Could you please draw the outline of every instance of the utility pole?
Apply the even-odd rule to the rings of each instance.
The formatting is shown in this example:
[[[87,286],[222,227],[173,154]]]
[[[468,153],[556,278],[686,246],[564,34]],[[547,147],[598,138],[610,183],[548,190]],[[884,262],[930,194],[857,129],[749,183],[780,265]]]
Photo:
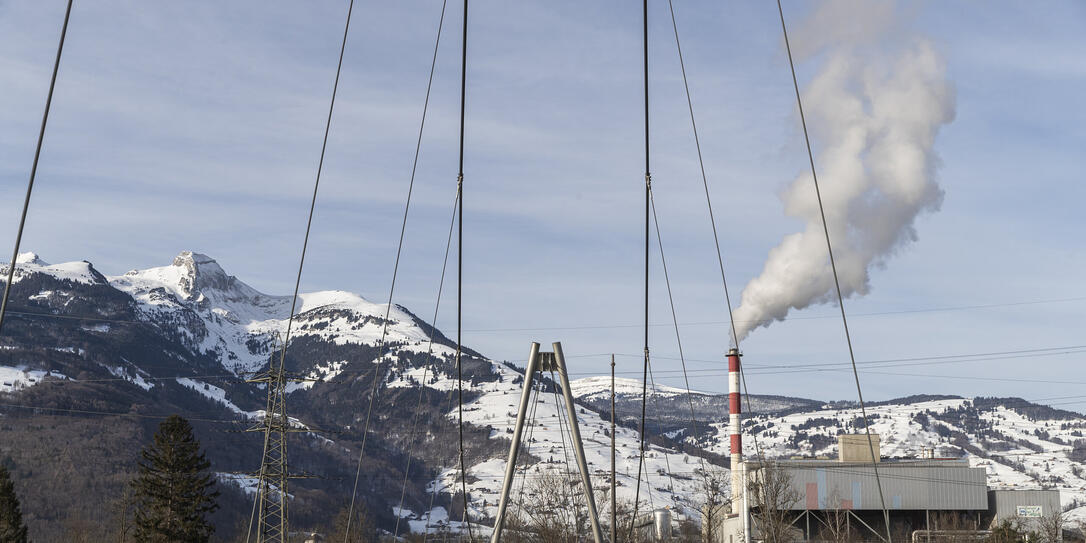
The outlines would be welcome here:
[[[616,398],[615,387],[615,355],[612,353],[611,360],[611,543],[617,543],[617,500],[616,491],[617,487],[616,476],[616,425],[615,402]]]

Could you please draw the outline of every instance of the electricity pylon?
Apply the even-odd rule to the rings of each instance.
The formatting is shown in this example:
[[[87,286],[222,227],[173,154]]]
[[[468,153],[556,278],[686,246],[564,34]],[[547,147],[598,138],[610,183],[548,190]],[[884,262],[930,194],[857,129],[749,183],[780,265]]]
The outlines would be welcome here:
[[[309,430],[302,428],[292,428],[286,410],[287,383],[307,380],[286,375],[285,369],[285,344],[276,366],[274,354],[266,371],[257,373],[246,381],[250,383],[264,383],[267,391],[266,409],[262,420],[247,431],[264,433],[264,445],[261,465],[259,473],[256,503],[259,512],[256,535],[256,543],[288,543],[288,498],[287,479],[304,477],[290,474],[288,466],[286,436],[287,432],[303,432]]]

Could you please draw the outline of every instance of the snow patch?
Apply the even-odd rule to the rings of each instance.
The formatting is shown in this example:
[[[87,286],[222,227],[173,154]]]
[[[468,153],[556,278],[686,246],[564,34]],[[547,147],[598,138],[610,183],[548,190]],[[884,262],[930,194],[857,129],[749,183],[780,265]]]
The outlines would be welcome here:
[[[154,387],[154,384],[147,381],[137,372],[133,374],[130,374],[128,369],[118,366],[104,366],[112,375],[126,380],[136,385],[145,390],[149,390]]]
[[[225,390],[213,385],[187,378],[177,378],[176,381],[180,384],[195,391],[203,396],[219,403],[223,405],[235,413],[248,415],[253,414],[241,409],[227,399]]]
[[[233,484],[239,488],[248,495],[257,495],[259,488],[259,478],[251,476],[233,473],[217,472],[216,475],[221,482]]]
[[[91,264],[85,261],[71,262],[53,265],[46,263],[33,253],[21,253],[16,260],[16,268],[13,283],[16,283],[34,273],[39,273],[52,276],[57,279],[92,285],[101,283],[98,275],[94,272]],[[8,266],[5,264],[0,271],[6,275]]]
[[[69,379],[61,373],[39,370],[31,370],[24,366],[0,366],[0,392],[4,392],[11,393],[31,387],[40,383],[47,378]]]

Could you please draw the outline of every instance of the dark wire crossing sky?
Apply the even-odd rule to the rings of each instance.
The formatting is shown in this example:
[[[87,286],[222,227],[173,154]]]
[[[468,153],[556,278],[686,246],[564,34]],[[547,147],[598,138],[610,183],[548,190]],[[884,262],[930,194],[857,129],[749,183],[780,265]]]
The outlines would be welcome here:
[[[227,270],[264,292],[289,293],[332,81],[344,6],[264,2],[258,11],[234,4],[148,5],[96,2],[75,5],[23,247],[52,262],[87,259],[106,274],[166,264],[182,249],[210,254]],[[473,3],[469,50],[465,174],[465,344],[495,358],[522,361],[530,341],[562,341],[575,374],[606,373],[610,357],[578,355],[639,352],[641,296],[642,188],[640,9],[572,2],[479,2]],[[1086,8],[1072,1],[1033,6],[1007,2],[984,10],[962,1],[902,10],[881,48],[921,35],[939,52],[954,90],[955,114],[933,141],[942,206],[916,220],[916,239],[872,271],[869,294],[845,300],[852,322],[858,361],[1080,346],[1086,307],[1081,236],[1086,115],[1078,102],[1086,92],[1086,71],[1075,54],[1086,26]],[[387,293],[441,3],[359,5],[350,35],[302,290],[345,289],[380,301]],[[804,225],[788,215],[780,197],[807,165],[774,5],[682,2],[676,14],[730,284],[736,293],[761,271],[771,247]],[[685,353],[698,370],[723,362],[728,333],[707,214],[666,2],[650,4],[654,193],[680,323]],[[9,244],[14,236],[63,10],[61,3],[1,2],[0,15],[0,243]],[[459,28],[446,20],[395,301],[422,315],[431,311],[455,189],[459,94]],[[917,393],[1054,397],[1074,394],[1084,354],[1072,353],[862,371],[865,395],[875,400]],[[846,400],[856,393],[844,371],[758,374],[754,366],[847,362],[840,325],[821,304],[752,334],[744,344],[751,392]],[[653,255],[651,343],[659,382],[679,386],[677,353],[657,254]],[[831,40],[845,31],[803,35],[810,5],[785,2],[795,41]],[[815,55],[799,64],[801,90],[808,91],[825,58]],[[706,372],[694,388],[723,392],[726,377]],[[833,136],[814,122],[816,162]],[[437,326],[452,331],[454,312],[442,312]],[[620,370],[638,370],[639,359],[619,357]],[[913,311],[966,306],[957,311]]]

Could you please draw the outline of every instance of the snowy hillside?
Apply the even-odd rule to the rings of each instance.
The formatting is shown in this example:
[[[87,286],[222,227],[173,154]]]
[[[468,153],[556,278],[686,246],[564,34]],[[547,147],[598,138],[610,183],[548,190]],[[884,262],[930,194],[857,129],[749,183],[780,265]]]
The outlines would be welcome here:
[[[64,280],[85,284],[105,283],[105,278],[94,269],[89,262],[84,261],[63,263],[56,265],[49,264],[40,258],[36,253],[30,252],[18,254],[16,271],[12,283],[17,283],[23,279],[35,273],[46,274]],[[45,296],[50,293],[41,293]],[[5,265],[3,271],[7,271]]]
[[[1086,519],[1086,418],[1070,412],[1056,410],[1014,399],[975,398],[892,403],[867,407],[872,432],[881,435],[881,455],[892,458],[919,458],[930,448],[937,457],[967,457],[973,467],[986,467],[991,487],[1039,488],[1059,488],[1064,506],[1072,509],[1072,518]],[[754,456],[760,452],[768,457],[836,457],[836,436],[841,433],[862,433],[864,429],[859,408],[844,409],[822,409],[784,415],[757,415],[745,417],[743,427],[749,437],[743,441],[745,455]],[[698,441],[701,446],[721,454],[727,453],[727,422],[713,423],[714,435]]]
[[[519,489],[525,479],[534,480],[550,473],[565,479],[568,464],[573,481],[578,477],[563,401],[553,392],[538,395],[537,405],[530,408],[535,413],[534,424],[525,428],[524,442],[520,455],[521,460],[530,455],[540,461],[518,471],[514,489]],[[647,450],[640,494],[641,508],[672,507],[679,514],[696,515],[698,478],[694,472],[705,465],[701,459],[650,444]],[[499,379],[470,389],[483,394],[464,406],[464,421],[491,430],[491,439],[510,438],[514,427],[523,384],[523,374],[504,365],[494,364]],[[610,488],[610,424],[597,412],[578,406],[577,418],[594,487],[598,494]],[[500,453],[484,459],[468,458],[469,494],[472,498],[472,517],[494,517],[507,460],[507,450],[503,447]],[[639,440],[636,431],[620,427],[616,433],[617,499],[633,504],[639,456]],[[456,492],[458,471],[455,465],[448,465],[436,483],[446,492]],[[425,511],[406,512],[419,528],[425,521]],[[444,390],[451,388],[452,382],[441,380],[429,385]],[[600,511],[609,511],[607,503],[599,503]],[[443,510],[433,512],[432,520],[443,514]]]
[[[168,265],[107,278],[86,261],[52,265],[31,253],[20,255],[13,288],[12,318],[0,343],[0,396],[20,395],[20,403],[146,416],[175,412],[206,419],[262,417],[264,390],[243,380],[244,373],[263,368],[277,349],[276,334],[285,334],[292,298],[261,293],[225,271],[212,257],[184,251]],[[384,365],[375,365],[387,306],[344,291],[301,293],[286,367],[313,380],[290,385],[292,423],[337,431],[327,437],[305,434],[307,454],[295,457],[328,479],[299,482],[311,512],[342,504],[347,489],[339,481],[353,479],[372,380],[377,384],[378,421],[363,469],[368,507],[383,525],[402,517],[420,531],[431,508],[428,489],[439,488],[443,495],[433,505],[431,521],[456,522],[449,504],[458,488],[455,443],[457,411],[449,399],[458,386],[453,363],[455,344],[400,305],[390,308]],[[1086,519],[1086,417],[1013,399],[925,397],[868,407],[873,430],[881,435],[884,456],[917,457],[933,447],[937,456],[968,457],[971,464],[987,468],[992,486],[1059,488],[1072,516]],[[649,388],[647,429],[653,441],[646,453],[639,508],[672,507],[678,517],[695,514],[704,459],[676,452],[680,443],[689,451],[716,459],[727,455],[727,396],[658,385]],[[465,348],[464,367],[466,458],[472,519],[494,517],[523,380],[522,373]],[[802,398],[751,396],[744,423],[746,455],[761,452],[771,457],[835,456],[837,434],[862,430],[858,409]],[[526,431],[516,489],[549,473],[565,479],[567,463],[576,472],[566,426],[558,421],[563,410],[550,385],[533,406],[534,424]],[[610,488],[610,376],[577,379],[570,385],[578,399],[577,416],[596,490]],[[640,420],[642,385],[637,379],[616,379],[617,478],[620,503],[634,500],[640,438],[633,429]],[[259,457],[259,445],[241,445],[228,434],[208,433],[209,450],[224,472],[251,470]],[[406,459],[414,461],[404,510],[397,510]],[[409,434],[416,405],[425,409],[418,438]],[[47,481],[53,472],[37,469],[29,475]],[[90,451],[98,436],[89,432],[82,444]],[[117,442],[136,451],[136,443]],[[88,484],[82,491],[102,491]]]
[[[259,417],[260,391],[237,377],[265,366],[276,347],[276,334],[285,334],[292,298],[262,293],[227,273],[212,257],[188,251],[180,253],[170,265],[105,277],[86,261],[52,266],[29,254],[19,260],[17,278],[34,278],[51,290],[35,292],[36,285],[24,284],[21,292],[31,313],[66,313],[73,299],[82,303],[80,317],[88,319],[79,332],[99,339],[118,338],[121,328],[116,322],[132,320],[145,324],[185,350],[164,352],[174,367],[125,356],[104,357],[115,361],[98,364],[110,376],[127,381],[153,397],[170,387],[238,416]],[[296,413],[322,417],[322,424],[355,425],[366,404],[363,396],[353,388],[369,370],[371,376],[387,307],[342,290],[301,293],[291,334],[291,351],[297,371],[314,380],[290,385]],[[522,373],[465,349],[465,422],[478,429],[470,438],[469,449],[485,452],[466,458],[473,519],[494,516],[523,377]],[[451,368],[456,345],[403,308],[394,305],[389,316],[382,384],[389,398],[430,392],[428,403],[439,404],[458,385]],[[694,514],[697,504],[695,471],[704,461],[653,445],[648,445],[640,492],[641,508],[674,507],[677,514]],[[575,471],[567,425],[558,423],[559,408],[552,393],[545,393],[533,408],[535,423],[528,429],[521,459],[528,462],[527,477],[532,481],[547,473],[565,476],[568,460]],[[443,407],[435,424],[424,432],[428,441],[414,446],[432,465],[435,478],[415,482],[424,488],[437,486],[451,495],[458,472],[453,458],[434,463],[450,443],[443,432],[454,435],[457,412]],[[610,489],[609,423],[596,411],[578,406],[578,420],[596,490]],[[640,442],[636,432],[621,427],[617,433],[619,501],[632,503],[635,494]],[[7,368],[2,373],[10,391],[20,390],[45,378],[64,378],[64,373],[46,371],[57,362],[44,360],[37,367],[23,366]],[[389,422],[377,432],[406,445],[403,435],[414,401],[381,416]],[[190,365],[199,359],[223,368],[238,378],[211,379]],[[421,530],[425,513],[415,499],[415,511],[386,509],[377,513],[408,517],[411,525]],[[114,300],[116,313],[104,312],[97,300],[105,295]],[[433,511],[432,520],[448,518],[447,499]],[[686,392],[661,386],[656,392],[661,397],[676,397]],[[348,449],[332,446],[349,463],[356,455]],[[628,382],[629,393],[640,398],[640,384]],[[321,442],[349,444],[343,436]],[[398,492],[379,498],[394,503]],[[10,347],[25,350],[39,347],[31,344]],[[593,380],[578,381],[582,390]]]
[[[611,392],[611,379],[608,375],[578,379],[570,382],[571,389],[576,397],[586,400],[609,399]],[[642,393],[642,382],[636,379],[622,378],[614,378],[616,396],[635,396],[639,398]],[[651,394],[661,397],[671,397],[687,394],[687,390],[658,384],[650,384],[648,390]],[[704,395],[706,394],[692,389],[693,394]]]

